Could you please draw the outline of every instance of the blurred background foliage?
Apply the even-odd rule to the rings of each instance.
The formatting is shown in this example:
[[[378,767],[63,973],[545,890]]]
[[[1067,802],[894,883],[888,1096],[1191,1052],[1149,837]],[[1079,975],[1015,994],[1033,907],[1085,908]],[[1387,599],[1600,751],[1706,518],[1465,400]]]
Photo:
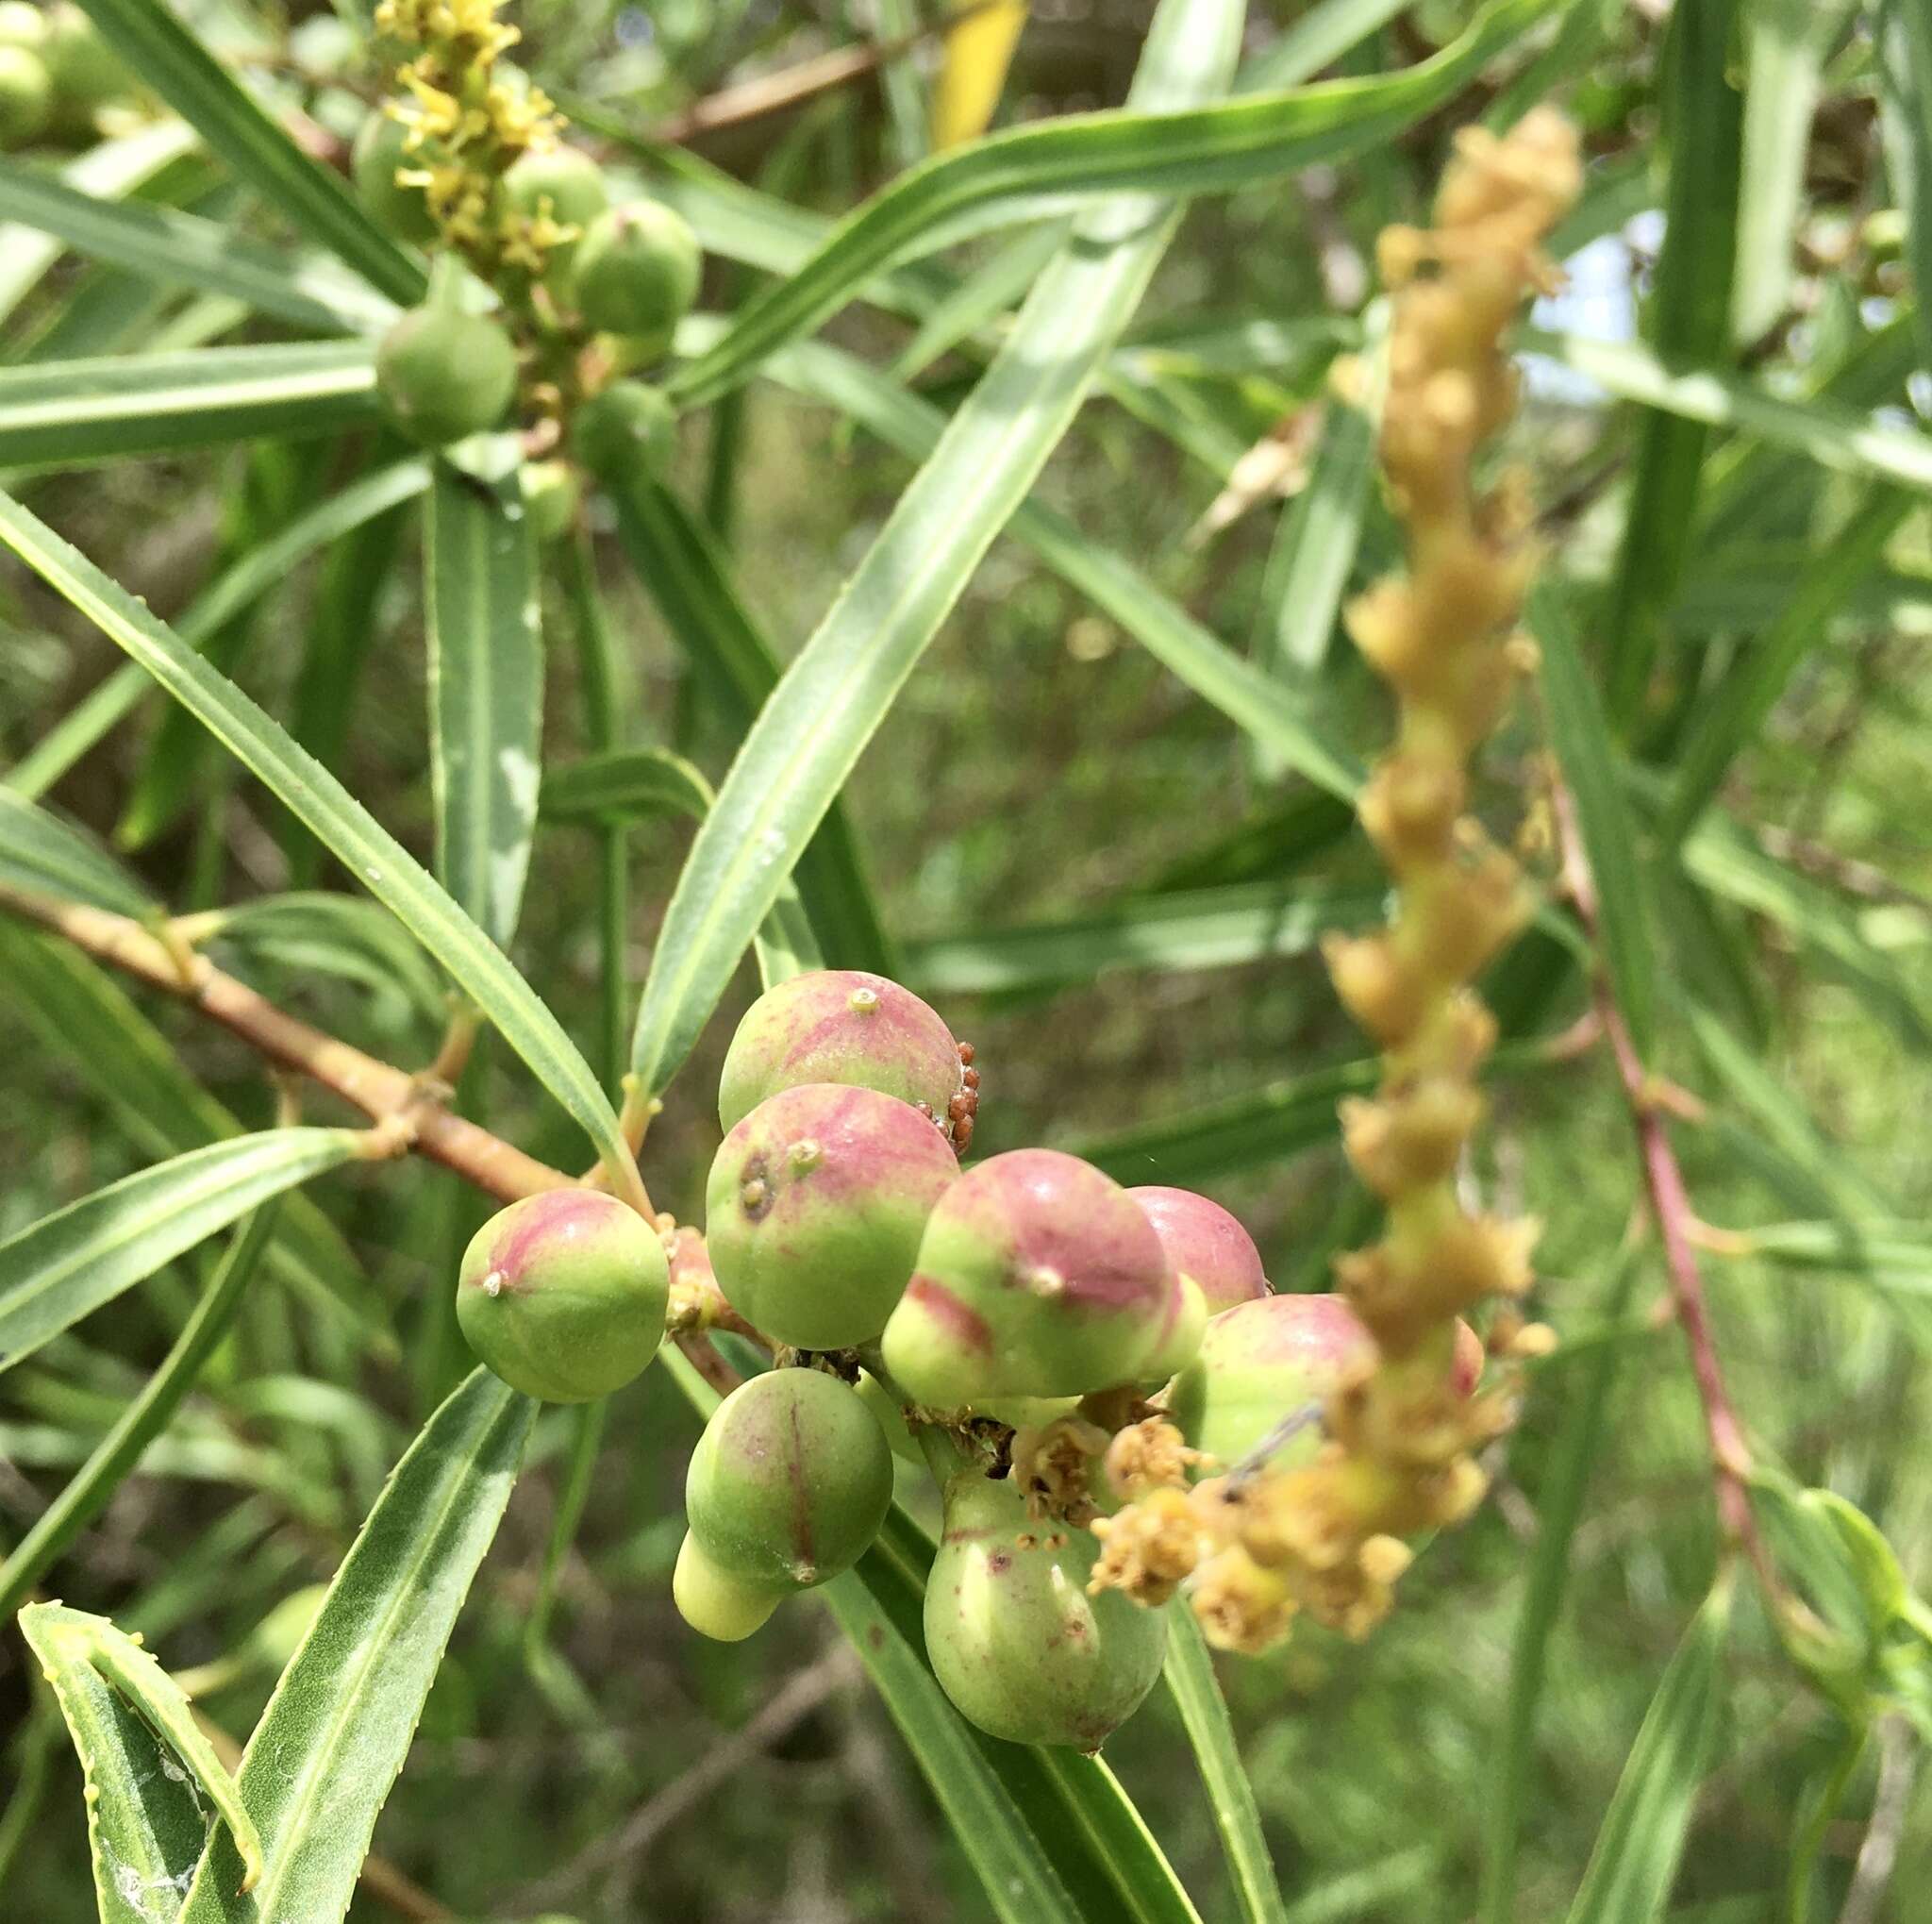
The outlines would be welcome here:
[[[1332,1095],[1242,1107],[1257,1091],[1364,1056],[1290,904],[1382,884],[1344,811],[1262,763],[1206,705],[1017,543],[1001,541],[846,787],[847,805],[907,979],[977,1046],[987,1092],[977,1148],[1101,1143],[1233,1104],[1223,1130],[1113,1150],[1117,1174],[1199,1183],[1244,1215],[1281,1289],[1325,1287],[1327,1260],[1370,1220],[1332,1129]],[[1925,757],[1932,567],[1922,509],[1852,585],[1721,791],[1722,841],[1692,878],[1652,873],[1665,1071],[1707,1106],[1678,1130],[1735,1397],[1765,1458],[1866,1508],[1923,1583],[1932,1478],[1925,1436],[1928,1263],[1872,1276],[1824,1240],[1723,1235],[1860,1211],[1923,1224],[1932,1204],[1932,823]],[[1709,1475],[1697,1404],[1648,1259],[1625,1309],[1610,1307],[1611,1260],[1641,1195],[1626,1110],[1596,1050],[1512,1062],[1471,1181],[1546,1221],[1540,1309],[1574,1340],[1541,1366],[1480,1515],[1422,1556],[1391,1624],[1362,1648],[1305,1629],[1282,1653],[1224,1671],[1294,1920],[1470,1918],[1513,1635],[1554,1457],[1587,1368],[1613,1368],[1537,1728],[1517,1916],[1562,1916],[1662,1666],[1711,1580]],[[558,1606],[552,1659],[532,1667],[523,1648],[567,1429],[550,1413],[444,1668],[376,1848],[458,1916],[847,1920],[984,1917],[984,1899],[826,1619],[801,1607],[747,1647],[705,1646],[669,1604],[690,1412],[658,1381],[616,1402]],[[1423,213],[1454,125],[1511,104],[1479,89],[1367,160],[1195,204],[1130,338],[1157,381],[1113,385],[1054,460],[1041,492],[1220,634],[1286,675],[1328,745],[1365,758],[1384,732],[1383,697],[1344,643],[1278,661],[1276,537],[1315,433],[1335,329],[1373,294],[1374,232]],[[283,1598],[330,1573],[400,1447],[467,1364],[449,1312],[453,1259],[486,1205],[429,1165],[338,1174],[324,1192],[393,1322],[393,1354],[281,1292],[258,1291],[192,1404],[59,1569],[58,1594],[145,1634],[176,1669],[242,1651],[204,1701],[236,1733],[251,1726],[275,1672],[249,1636]],[[667,137],[701,188],[715,171],[823,215],[849,209],[924,150],[939,58],[929,0],[526,1],[525,59],[612,156]],[[1800,24],[1816,109],[1791,121],[1803,191],[1786,260],[1734,341],[1737,361],[1779,393],[1808,396],[1862,369],[1859,403],[1924,419],[1867,20],[1804,1],[1740,9]],[[325,658],[351,789],[414,849],[429,843],[422,611],[407,510],[291,577],[217,643],[226,671],[281,713]],[[909,465],[824,408],[761,383],[686,426],[675,484],[731,548],[752,611],[783,655],[807,634],[906,481]],[[25,482],[36,510],[169,617],[226,560],[382,453],[368,436],[55,473]],[[1699,696],[1785,608],[1808,564],[1871,510],[1864,484],[1714,438],[1717,487],[1664,615],[1671,667],[1638,731],[1641,761],[1667,776]],[[181,911],[343,879],[152,696],[52,792]],[[1793,1839],[1842,1748],[1840,1718],[1795,1676],[1755,1605],[1732,1640],[1720,1761],[1700,1796],[1671,1918],[1737,1924],[1780,1915]],[[1588,252],[1542,326],[1627,336],[1656,264],[1666,7],[1582,0],[1513,105],[1548,93],[1581,120],[1593,170]],[[168,1344],[199,1282],[190,1261],[9,1375],[0,1389],[0,1533],[17,1538]],[[20,962],[0,948],[0,1230],[10,1230],[148,1160],[76,1036],[44,1034],[7,987]],[[77,1768],[8,1639],[0,1648],[0,1912],[50,1924],[91,1917]],[[1527,462],[1568,574],[1608,580],[1644,417],[1545,360],[1506,452]],[[384,959],[291,923],[223,936],[223,962],[311,1018],[401,1063],[428,1059],[442,1013]],[[270,325],[69,257],[17,301],[0,338],[8,363],[275,334]],[[183,5],[234,59],[275,71],[329,145],[350,134],[375,88],[353,8]],[[1030,9],[998,111],[1020,122],[1119,102],[1150,10],[1141,0],[1050,0]],[[0,758],[12,764],[116,664],[110,646],[12,570],[0,576]],[[1839,1916],[1874,1803],[1899,1855],[1876,1917],[1918,1917],[1932,1885],[1932,1804],[1908,1741],[1888,1725],[1855,1765],[1820,1852],[1818,1916]],[[628,731],[723,775],[737,732],[612,548],[602,558],[623,643]],[[561,826],[541,842],[515,959],[588,1049],[596,1046],[591,838]],[[1231,1916],[1211,1821],[1170,1707],[1158,1698],[1108,1750],[1211,1920]],[[660,1204],[691,1215],[717,1134],[708,1095],[748,972],[652,1131],[646,1170]],[[275,1100],[254,1060],[173,1006],[143,1010],[239,1116],[265,1124]],[[1377,19],[1330,71],[1377,72],[1422,58],[1467,16],[1453,0],[1344,9]],[[538,1155],[580,1160],[573,1130],[498,1059],[484,1059],[463,1099]],[[1494,986],[1510,1029],[1558,1036],[1588,1006],[1579,977],[1516,958]],[[667,821],[632,834],[634,979],[690,831]],[[141,193],[273,234],[273,224],[191,151]],[[1542,729],[1526,711],[1491,759],[1487,813],[1512,828],[1533,782]],[[985,937],[1056,926],[1056,980],[1002,990]],[[913,48],[773,111],[773,77],[905,37]],[[1165,895],[1233,918],[1221,938],[1176,956],[1143,906]],[[907,350],[907,324],[854,307],[829,338],[878,364]],[[580,745],[569,650],[554,646],[548,729],[559,759]],[[1262,70],[1305,11],[1281,0],[1253,8],[1249,58]],[[972,342],[917,373],[941,403],[973,379]],[[714,257],[704,305],[729,307],[764,276]],[[1372,500],[1354,577],[1387,564],[1394,534]],[[446,1914],[365,1888],[356,1919]],[[1010,233],[958,249],[955,268],[995,258]]]

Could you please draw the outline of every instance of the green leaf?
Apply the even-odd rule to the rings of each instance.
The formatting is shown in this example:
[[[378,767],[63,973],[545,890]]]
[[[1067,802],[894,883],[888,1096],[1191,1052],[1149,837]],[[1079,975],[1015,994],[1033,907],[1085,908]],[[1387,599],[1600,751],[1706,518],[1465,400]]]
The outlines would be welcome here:
[[[297,892],[283,895],[262,896],[193,918],[195,931],[234,945],[249,960],[269,960],[285,968],[329,974],[355,982],[384,998],[401,997],[411,1012],[440,1027],[449,1012],[447,981],[388,909],[360,897],[316,892]]]
[[[658,1094],[689,1052],[755,930],[906,678],[1064,431],[1163,252],[1176,216],[1161,204],[1134,194],[1091,213],[1038,283],[1005,345],[905,494],[853,577],[759,713],[694,844],[665,916],[633,1034],[632,1067],[643,1091]],[[1192,18],[1169,0],[1149,38],[1132,99],[1141,106],[1192,97],[1225,83],[1241,12],[1201,0]],[[1190,43],[1175,41],[1176,22],[1189,23]]]
[[[1575,805],[1579,831],[1598,895],[1597,929],[1611,991],[1640,1058],[1649,1061],[1655,1043],[1656,962],[1632,829],[1616,767],[1617,755],[1602,708],[1576,643],[1569,612],[1555,591],[1545,587],[1533,593],[1527,615],[1541,657],[1541,680],[1551,741]]]
[[[0,368],[0,466],[64,468],[95,460],[159,453],[258,438],[318,435],[374,418],[377,410],[373,355],[366,343],[333,342],[197,349]]]
[[[1082,593],[1190,688],[1249,734],[1274,761],[1339,797],[1352,798],[1360,783],[1360,771],[1351,759],[1329,746],[1307,720],[1296,699],[1161,592],[1126,558],[1091,539],[1056,511],[1030,498],[1013,510],[1008,530],[1077,592]],[[773,378],[839,408],[911,459],[927,460],[939,445],[948,421],[942,410],[904,391],[851,356],[818,343],[798,343],[774,358],[763,371]]]
[[[203,590],[174,625],[180,638],[198,651],[260,598],[281,585],[302,561],[424,493],[429,485],[430,462],[410,457],[350,482],[233,563]],[[130,711],[152,684],[141,668],[132,662],[124,664],[69,711],[7,776],[6,784],[27,797],[41,795]]]
[[[1064,1811],[1092,1856],[1110,1872],[1115,1887],[1115,1916],[1148,1924],[1201,1924],[1201,1917],[1139,1811],[1104,1760],[1060,1748],[1036,1749],[1033,1756],[1058,1791]]]
[[[775,655],[736,590],[721,547],[668,490],[641,477],[616,500],[620,534],[638,575],[722,711],[741,729],[748,728],[779,681],[780,668]],[[797,862],[795,878],[821,947],[836,965],[895,975],[898,961],[881,923],[845,811],[836,800]]]
[[[1913,293],[1912,322],[1917,335],[1920,370],[1932,375],[1932,21],[1917,0],[1881,0],[1877,39],[1885,151],[1891,190],[1907,223],[1907,258]]]
[[[1727,355],[1741,143],[1741,102],[1729,63],[1738,0],[1710,0],[1674,11],[1665,45],[1662,109],[1669,174],[1665,201],[1666,233],[1657,263],[1649,333],[1665,365],[1721,362]],[[1680,415],[1652,412],[1638,423],[1635,472],[1607,610],[1609,673],[1607,708],[1619,726],[1627,729],[1640,713],[1658,651],[1663,618],[1690,553],[1707,436],[1704,425]]]
[[[164,1430],[234,1318],[267,1244],[276,1209],[272,1203],[257,1211],[236,1235],[166,1358],[90,1455],[86,1463],[42,1513],[0,1565],[0,1618],[11,1614],[79,1533],[103,1510],[139,1461],[150,1441]]]
[[[1567,1590],[1571,1548],[1601,1443],[1609,1394],[1625,1351],[1622,1345],[1605,1342],[1575,1353],[1560,1349],[1553,1365],[1561,1377],[1562,1414],[1557,1437],[1542,1467],[1536,1512],[1537,1525],[1511,1647],[1508,1695],[1500,1731],[1494,1739],[1484,1802],[1482,1881],[1478,1913],[1480,1924],[1512,1924],[1517,1916],[1517,1867],[1521,1833],[1538,1801],[1533,1791],[1538,1712],[1546,1674],[1549,1648]],[[1598,1303],[1592,1305],[1599,1324],[1615,1328],[1624,1316],[1639,1267],[1636,1246],[1627,1244],[1613,1260]],[[1540,1371],[1536,1382],[1549,1396]]]
[[[874,273],[912,244],[930,248],[965,231],[961,219],[995,209],[1010,220],[1065,211],[1094,196],[1135,193],[1165,196],[1230,190],[1321,161],[1331,163],[1372,149],[1445,104],[1500,50],[1548,10],[1553,0],[1491,0],[1462,37],[1436,56],[1401,74],[1200,108],[1181,99],[1130,98],[1124,110],[1066,116],[1008,130],[922,163],[836,226],[808,262],[741,310],[724,338],[696,360],[678,369],[667,385],[682,406],[711,400],[779,346],[820,324]]]
[[[1379,303],[1369,311],[1367,339],[1359,363],[1365,372],[1367,390],[1360,402],[1332,394],[1326,404],[1323,435],[1304,486],[1282,519],[1264,578],[1259,613],[1264,628],[1263,661],[1277,679],[1319,670],[1325,657],[1357,551],[1363,518],[1372,496],[1375,448],[1387,376],[1386,306]]]
[[[1716,1735],[1732,1594],[1728,1576],[1720,1579],[1693,1619],[1658,1685],[1603,1821],[1579,1893],[1568,1914],[1568,1924],[1649,1924],[1659,1916],[1674,1881],[1695,1799]]]
[[[249,309],[314,332],[360,334],[382,328],[396,317],[396,306],[348,276],[288,258],[249,242],[221,223],[147,203],[107,200],[15,163],[0,161],[0,218],[52,235],[75,251],[154,281],[234,297]]]
[[[493,489],[439,462],[429,506],[426,552],[432,759],[438,877],[454,899],[498,945],[507,948],[514,932],[527,872],[541,780],[543,669],[534,535],[522,505],[518,476]]]
[[[158,906],[135,878],[80,828],[8,787],[0,787],[0,885],[58,901],[77,902],[139,918],[158,912]]]
[[[1241,1915],[1247,1924],[1287,1924],[1287,1916],[1253,1785],[1241,1759],[1231,1720],[1214,1671],[1212,1658],[1191,1610],[1170,1608],[1164,1681],[1186,1729],[1208,1794],[1230,1872]]]
[[[401,305],[421,301],[427,283],[422,266],[375,227],[342,178],[304,154],[275,120],[161,0],[81,0],[85,9],[127,67],[196,129],[239,178],[372,285]]]
[[[1330,66],[1408,8],[1413,0],[1316,0],[1267,46],[1241,69],[1233,90],[1239,94],[1276,90],[1295,86]]]
[[[522,1458],[536,1406],[479,1367],[441,1406],[401,1459],[330,1585],[325,1601],[282,1676],[249,1742],[238,1775],[242,1800],[261,1835],[266,1868],[252,1891],[240,1892],[239,1862],[224,1837],[213,1838],[181,1912],[182,1924],[339,1924],[348,1907],[379,1811],[401,1765],[463,1601],[498,1525]]]
[[[240,1874],[253,1884],[263,1868],[260,1840],[239,1799],[237,1786],[196,1723],[187,1697],[148,1652],[105,1619],[55,1603],[35,1603],[20,1613],[21,1631],[45,1669],[86,1774],[91,1852],[101,1924],[150,1924],[177,1916],[183,1881],[204,1848],[206,1829],[196,1787],[226,1828]]]
[[[593,1142],[614,1175],[632,1166],[614,1114],[591,1071],[556,1018],[490,941],[332,776],[301,748],[250,699],[208,668],[163,624],[11,498],[0,494],[0,541],[122,647],[254,772],[443,966]]]
[[[925,996],[1008,992],[1086,983],[1101,973],[1123,968],[1172,972],[1230,967],[1265,958],[1305,955],[1333,927],[1358,928],[1379,916],[1386,906],[1386,890],[1317,891],[1296,884],[1260,883],[1129,899],[1094,913],[1058,922],[949,936],[906,945],[904,972],[908,984]]]
[[[1776,618],[1758,635],[1699,710],[1673,756],[1676,778],[1657,828],[1659,841],[1670,847],[1681,841],[1718,792],[1736,755],[1757,739],[1804,659],[1826,639],[1833,616],[1844,607],[1850,592],[1870,573],[1904,518],[1916,504],[1913,496],[1891,487],[1873,487],[1855,503],[1844,523],[1794,581]]]
[[[1833,399],[1788,400],[1747,379],[1707,366],[1674,371],[1642,346],[1526,330],[1519,336],[1519,346],[1526,352],[1545,354],[1593,380],[1614,395],[1690,421],[1724,427],[1802,455],[1830,470],[1892,480],[1920,492],[1932,492],[1932,438],[1878,420]]]
[[[694,764],[666,749],[614,749],[547,769],[539,796],[539,813],[547,822],[582,825],[627,825],[670,813],[699,818],[708,810],[713,795],[710,786]]]
[[[274,1196],[356,1158],[361,1144],[360,1131],[289,1127],[219,1142],[122,1179],[0,1242],[0,1371]]]

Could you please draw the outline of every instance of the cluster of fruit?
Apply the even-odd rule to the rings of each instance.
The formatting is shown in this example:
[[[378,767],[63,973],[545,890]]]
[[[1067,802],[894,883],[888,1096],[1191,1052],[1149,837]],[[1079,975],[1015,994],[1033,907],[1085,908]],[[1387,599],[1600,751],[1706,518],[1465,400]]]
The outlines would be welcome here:
[[[606,1394],[645,1367],[662,1338],[670,1296],[719,1297],[770,1346],[777,1365],[741,1384],[717,1409],[691,1462],[675,1599],[693,1628],[726,1641],[751,1634],[784,1598],[848,1570],[876,1538],[892,1498],[894,1452],[928,1464],[944,1484],[942,1540],[927,1588],[924,1634],[935,1673],[956,1706],[984,1731],[1017,1741],[1093,1748],[1141,1702],[1160,1670],[1165,1619],[1104,1581],[1097,1531],[1147,1483],[1150,1451],[1180,1483],[1302,1460],[1321,1447],[1321,1406],[1374,1351],[1369,1335],[1340,1297],[1271,1295],[1257,1247],[1234,1217],[1207,1198],[1174,1188],[1125,1189],[1076,1156],[1039,1147],[998,1154],[961,1172],[957,1156],[977,1107],[978,1072],[939,1014],[901,985],[863,972],[824,971],[778,983],[751,1008],[733,1039],[720,1079],[721,1145],[708,1179],[706,1233],[661,1232],[608,1195],[557,1191],[513,1204],[480,1232],[462,1262],[458,1313],[473,1347],[501,1377],[535,1396],[574,1400]]]
[[[79,8],[69,3],[42,8],[25,0],[0,0],[0,151],[10,151],[46,138],[82,140],[94,133],[101,110],[132,96],[130,76]]]

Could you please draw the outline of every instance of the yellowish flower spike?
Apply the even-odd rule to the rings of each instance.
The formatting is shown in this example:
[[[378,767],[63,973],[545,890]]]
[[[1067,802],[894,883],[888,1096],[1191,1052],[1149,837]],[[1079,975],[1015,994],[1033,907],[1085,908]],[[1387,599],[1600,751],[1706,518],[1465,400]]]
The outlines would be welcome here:
[[[1330,936],[1324,949],[1339,996],[1383,1049],[1383,1077],[1374,1098],[1344,1104],[1341,1119],[1350,1162],[1388,1207],[1383,1239],[1337,1261],[1337,1279],[1376,1344],[1373,1362],[1345,1380],[1324,1412],[1326,1441],[1313,1462],[1233,1474],[1183,1494],[1164,1481],[1096,1526],[1105,1545],[1093,1581],[1157,1604],[1182,1583],[1211,1643],[1249,1653],[1279,1642],[1301,1612],[1353,1637],[1364,1635],[1386,1614],[1409,1555],[1403,1537],[1463,1519],[1484,1495],[1474,1452],[1507,1425],[1505,1400],[1452,1387],[1457,1314],[1486,1297],[1518,1298],[1529,1288],[1536,1224],[1472,1214],[1456,1193],[1456,1167],[1484,1109],[1475,1079],[1496,1031],[1470,982],[1523,925],[1530,903],[1515,862],[1467,814],[1468,766],[1534,653],[1513,630],[1536,561],[1522,476],[1478,492],[1472,459],[1515,409],[1517,379],[1500,341],[1524,299],[1554,282],[1541,244],[1581,188],[1576,133],[1554,109],[1536,109],[1505,137],[1465,129],[1439,191],[1433,228],[1385,230],[1377,258],[1394,305],[1379,453],[1392,508],[1406,527],[1408,570],[1372,587],[1344,611],[1351,637],[1397,696],[1398,730],[1359,797],[1361,823],[1396,880],[1397,908],[1388,929],[1362,936]],[[1358,381],[1360,369],[1342,365],[1338,382]]]

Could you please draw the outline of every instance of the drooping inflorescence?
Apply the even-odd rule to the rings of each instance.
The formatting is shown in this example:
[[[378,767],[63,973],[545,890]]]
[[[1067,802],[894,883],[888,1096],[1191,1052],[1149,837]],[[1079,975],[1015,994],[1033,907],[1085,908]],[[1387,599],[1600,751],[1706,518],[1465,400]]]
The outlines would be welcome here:
[[[1507,1421],[1501,1396],[1470,1396],[1457,1372],[1458,1313],[1487,1297],[1519,1298],[1528,1285],[1535,1225],[1472,1213],[1457,1193],[1457,1163],[1483,1110],[1476,1079],[1495,1027],[1470,983],[1529,912],[1515,860],[1491,842],[1467,810],[1470,760],[1497,720],[1532,649],[1513,631],[1535,560],[1520,477],[1480,490],[1472,470],[1477,449],[1513,412],[1517,382],[1500,339],[1524,299],[1552,278],[1540,245],[1581,185],[1575,133],[1557,113],[1536,110],[1505,138],[1466,130],[1439,193],[1434,229],[1390,228],[1378,255],[1394,303],[1380,455],[1391,504],[1407,531],[1409,568],[1366,592],[1346,611],[1349,632],[1398,699],[1397,737],[1361,792],[1359,818],[1396,880],[1397,910],[1382,931],[1328,940],[1324,951],[1340,997],[1383,1049],[1383,1074],[1375,1096],[1342,1106],[1346,1152],[1388,1211],[1381,1240],[1339,1260],[1336,1272],[1363,1341],[1312,1404],[1295,1447],[1198,1486],[1184,1499],[1173,1489],[1109,1522],[1100,1581],[1158,1596],[1198,1529],[1191,1603],[1213,1642],[1252,1651],[1280,1639],[1298,1612],[1358,1635],[1382,1617],[1408,1554],[1402,1538],[1466,1516],[1485,1487],[1474,1452]],[[1509,1347],[1518,1320],[1506,1309],[1496,1347]]]

